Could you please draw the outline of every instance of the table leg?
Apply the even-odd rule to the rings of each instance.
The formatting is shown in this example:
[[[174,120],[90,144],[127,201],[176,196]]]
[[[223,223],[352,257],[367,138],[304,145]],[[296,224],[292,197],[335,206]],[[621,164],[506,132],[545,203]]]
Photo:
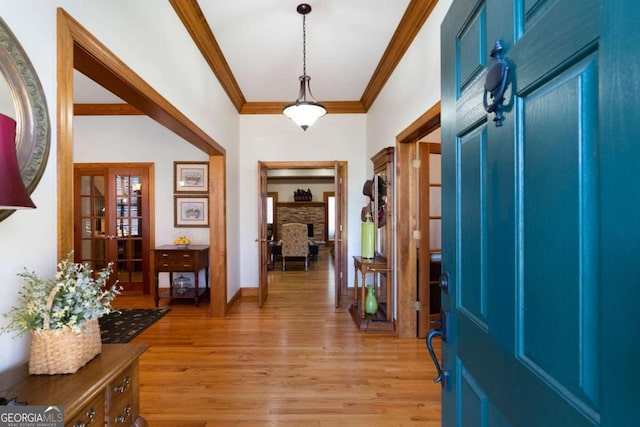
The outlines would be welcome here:
[[[173,297],[173,272],[169,272],[169,289],[170,303],[172,303]]]
[[[159,274],[160,273],[156,272],[155,277],[155,295],[154,300],[155,298],[155,304],[156,308],[158,307],[159,303]]]
[[[361,271],[362,277],[361,298],[362,303],[361,306],[361,317],[364,318],[366,317],[365,308],[365,303],[366,295],[365,297],[366,291],[366,269],[365,269]]]
[[[354,263],[354,302],[357,310],[358,306],[358,301],[359,297],[358,290],[358,269],[356,265]]]
[[[195,274],[194,286],[195,296],[195,304],[197,308],[199,305],[199,271],[196,271]]]

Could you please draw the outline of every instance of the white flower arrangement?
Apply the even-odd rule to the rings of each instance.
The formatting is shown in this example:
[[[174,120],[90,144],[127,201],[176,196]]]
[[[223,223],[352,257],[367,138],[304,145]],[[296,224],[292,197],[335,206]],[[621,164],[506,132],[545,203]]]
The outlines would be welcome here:
[[[117,282],[108,287],[107,282],[112,271],[113,262],[109,264],[97,274],[94,280],[93,273],[88,264],[73,263],[73,252],[70,252],[64,260],[57,265],[57,272],[54,279],[43,279],[26,269],[17,275],[25,281],[25,286],[18,294],[20,304],[3,315],[11,320],[0,332],[5,332],[9,330],[17,331],[17,335],[22,335],[31,331],[43,329],[44,318],[47,311],[47,300],[52,290],[57,287],[54,300],[49,313],[49,329],[60,329],[68,326],[75,331],[79,331],[85,321],[96,319],[112,311],[111,303],[120,292],[122,287],[117,286]]]

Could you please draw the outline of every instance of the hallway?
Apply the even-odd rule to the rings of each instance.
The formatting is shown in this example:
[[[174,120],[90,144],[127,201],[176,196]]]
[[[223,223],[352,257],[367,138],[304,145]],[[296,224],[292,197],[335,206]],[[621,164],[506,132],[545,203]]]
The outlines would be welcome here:
[[[147,343],[152,347],[141,357],[141,412],[152,427],[207,426],[398,426],[403,425],[440,426],[440,385],[432,382],[436,375],[422,339],[407,339],[359,333],[346,308],[350,301],[344,300],[341,308],[334,308],[333,272],[327,250],[322,250],[317,263],[311,261],[308,273],[303,268],[283,272],[277,267],[269,273],[270,295],[264,307],[259,309],[255,298],[246,298],[231,307],[227,317],[219,319],[206,317],[207,303],[197,307],[183,303],[173,303],[171,312],[132,341]],[[117,307],[152,307],[152,298],[126,296],[116,301]]]

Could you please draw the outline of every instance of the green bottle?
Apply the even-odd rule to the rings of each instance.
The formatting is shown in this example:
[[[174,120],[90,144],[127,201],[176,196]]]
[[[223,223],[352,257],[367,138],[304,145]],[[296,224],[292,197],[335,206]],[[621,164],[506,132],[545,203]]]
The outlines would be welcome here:
[[[371,214],[367,212],[365,222],[362,222],[361,249],[361,257],[365,259],[374,259],[374,246],[375,226],[371,218]]]

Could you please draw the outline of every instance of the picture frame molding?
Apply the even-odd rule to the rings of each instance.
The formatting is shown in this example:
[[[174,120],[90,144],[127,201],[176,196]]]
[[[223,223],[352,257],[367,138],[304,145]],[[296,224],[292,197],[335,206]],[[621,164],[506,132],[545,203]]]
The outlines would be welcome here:
[[[174,193],[179,194],[208,194],[209,188],[209,178],[208,163],[199,161],[174,161]],[[201,183],[197,182],[193,185],[185,185],[184,174],[191,171],[194,172],[201,171],[202,176]]]
[[[174,227],[178,228],[182,227],[187,228],[193,228],[197,227],[204,228],[209,228],[209,212],[208,210],[209,200],[208,196],[192,195],[174,195]],[[184,204],[190,204],[201,204],[202,213],[198,218],[190,219],[188,214],[186,216],[183,210],[185,208]]]

